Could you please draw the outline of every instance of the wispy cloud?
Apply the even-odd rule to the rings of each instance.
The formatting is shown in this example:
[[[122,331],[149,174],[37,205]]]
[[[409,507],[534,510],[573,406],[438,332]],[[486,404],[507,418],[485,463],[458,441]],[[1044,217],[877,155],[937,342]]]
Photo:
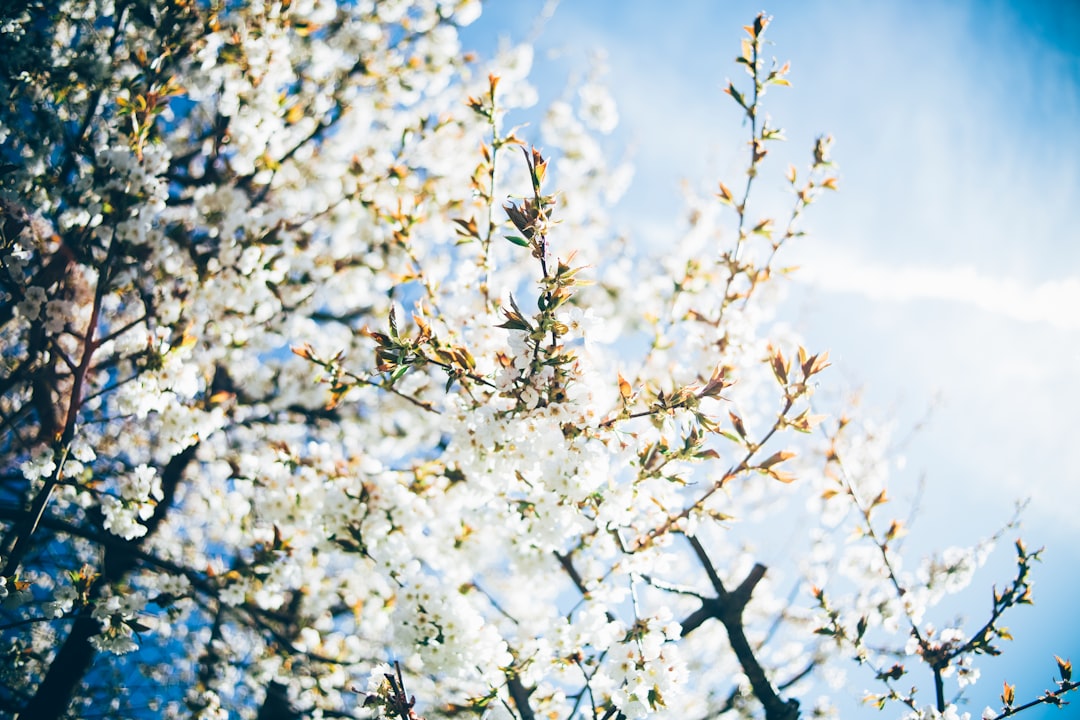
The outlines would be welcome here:
[[[797,277],[822,290],[857,294],[873,300],[903,302],[918,300],[941,300],[964,304],[983,311],[1026,322],[1043,323],[1064,330],[1080,330],[1080,278],[1072,277],[1027,285],[1013,278],[989,276],[972,267],[947,268],[924,266],[895,267],[879,264],[838,259],[834,257],[825,263],[813,263],[800,269]]]

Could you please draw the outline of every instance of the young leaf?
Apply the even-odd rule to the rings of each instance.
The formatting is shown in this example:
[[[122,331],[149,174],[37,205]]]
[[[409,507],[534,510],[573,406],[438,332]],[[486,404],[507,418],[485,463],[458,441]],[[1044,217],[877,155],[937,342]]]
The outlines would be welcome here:
[[[389,312],[389,319],[390,337],[394,339],[398,339],[398,329],[396,319],[395,305],[391,304]]]
[[[772,218],[767,218],[762,220],[752,229],[752,233],[761,235],[768,238],[772,238],[773,226],[774,224]]]
[[[1063,682],[1071,682],[1072,670],[1071,661],[1063,659],[1055,655],[1055,659],[1057,663],[1061,676]]]
[[[777,464],[792,458],[795,457],[796,453],[789,451],[777,451],[759,465],[760,468],[766,470]]]
[[[727,87],[724,91],[732,97],[739,105],[745,109],[747,109],[746,103],[743,97],[730,81]]]
[[[770,359],[770,364],[774,374],[778,381],[782,385],[787,385],[788,381],[790,366],[790,362],[786,361],[780,349],[775,349]]]
[[[736,431],[741,439],[745,440],[747,436],[747,432],[743,421],[740,416],[729,410],[729,416]]]
[[[722,182],[720,182],[719,187],[720,191],[717,195],[725,204],[734,205],[734,198],[729,188]]]

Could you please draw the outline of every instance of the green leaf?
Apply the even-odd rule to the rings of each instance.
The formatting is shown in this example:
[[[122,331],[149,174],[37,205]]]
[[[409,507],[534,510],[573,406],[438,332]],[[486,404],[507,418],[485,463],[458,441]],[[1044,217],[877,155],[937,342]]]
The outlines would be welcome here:
[[[739,105],[745,109],[747,108],[744,98],[734,86],[730,81],[726,91]]]
[[[523,238],[516,236],[505,236],[507,240],[516,245],[524,247],[529,247],[529,242]]]

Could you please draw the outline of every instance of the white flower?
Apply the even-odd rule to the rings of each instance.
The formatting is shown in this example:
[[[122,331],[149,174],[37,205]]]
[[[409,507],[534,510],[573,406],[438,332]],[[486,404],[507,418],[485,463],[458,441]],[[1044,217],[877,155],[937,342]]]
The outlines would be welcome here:
[[[480,0],[461,0],[454,11],[453,18],[456,23],[461,26],[468,26],[481,16],[482,6]]]
[[[104,528],[110,532],[126,540],[130,540],[144,536],[147,532],[147,528],[137,522],[137,514],[136,510],[118,499],[110,495],[104,495],[101,500],[102,511],[105,517]]]
[[[120,655],[137,650],[138,646],[134,640],[130,629],[125,625],[111,626],[105,631],[90,638],[90,642],[98,651],[109,652]]]
[[[957,685],[961,688],[976,684],[981,675],[981,671],[976,668],[964,668],[960,667],[957,677]]]
[[[20,469],[26,479],[32,482],[44,478],[50,477],[56,469],[56,465],[54,461],[54,454],[52,448],[47,446],[42,446],[35,450],[31,458],[20,465]]]
[[[966,637],[962,629],[958,628],[945,628],[939,634],[940,639],[943,643],[962,642]]]
[[[604,86],[594,83],[589,83],[581,87],[578,94],[582,103],[581,114],[582,119],[587,126],[602,133],[607,134],[613,131],[617,125],[619,120],[615,102],[608,90]]]
[[[163,496],[159,478],[155,469],[145,464],[141,464],[135,468],[132,473],[121,478],[120,485],[121,497],[127,500],[138,501],[142,502],[152,498],[156,500],[161,500]]]
[[[33,321],[38,319],[42,305],[46,302],[47,297],[44,289],[37,285],[27,288],[24,299],[16,306],[20,314],[27,319]]]
[[[54,618],[59,618],[70,612],[74,606],[74,601],[78,596],[75,588],[70,585],[64,585],[57,589],[53,601],[46,603],[44,610],[46,614]]]
[[[89,463],[96,459],[96,453],[93,447],[84,436],[78,435],[72,441],[70,447],[71,455],[77,460],[84,463]]]
[[[920,647],[919,639],[913,634],[911,634],[905,644],[904,651],[905,655],[911,656],[916,654]]]
[[[61,332],[72,313],[72,303],[64,300],[50,300],[46,306],[46,332],[50,334],[57,334]]]
[[[602,321],[596,314],[592,307],[584,309],[576,305],[567,310],[558,314],[556,318],[568,328],[567,339],[582,338],[588,345],[592,339],[590,331],[600,325]]]

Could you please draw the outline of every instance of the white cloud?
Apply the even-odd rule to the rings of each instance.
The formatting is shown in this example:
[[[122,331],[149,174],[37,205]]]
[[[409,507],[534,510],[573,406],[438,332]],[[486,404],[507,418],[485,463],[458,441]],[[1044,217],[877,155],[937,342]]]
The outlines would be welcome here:
[[[965,304],[981,310],[1024,322],[1044,323],[1063,330],[1080,330],[1080,278],[1070,277],[1027,285],[1013,278],[989,276],[972,267],[947,268],[924,266],[897,267],[840,259],[833,255],[827,262],[811,264],[802,268],[798,275],[800,279],[823,290],[854,293],[872,299],[904,302],[915,300],[942,300]]]

